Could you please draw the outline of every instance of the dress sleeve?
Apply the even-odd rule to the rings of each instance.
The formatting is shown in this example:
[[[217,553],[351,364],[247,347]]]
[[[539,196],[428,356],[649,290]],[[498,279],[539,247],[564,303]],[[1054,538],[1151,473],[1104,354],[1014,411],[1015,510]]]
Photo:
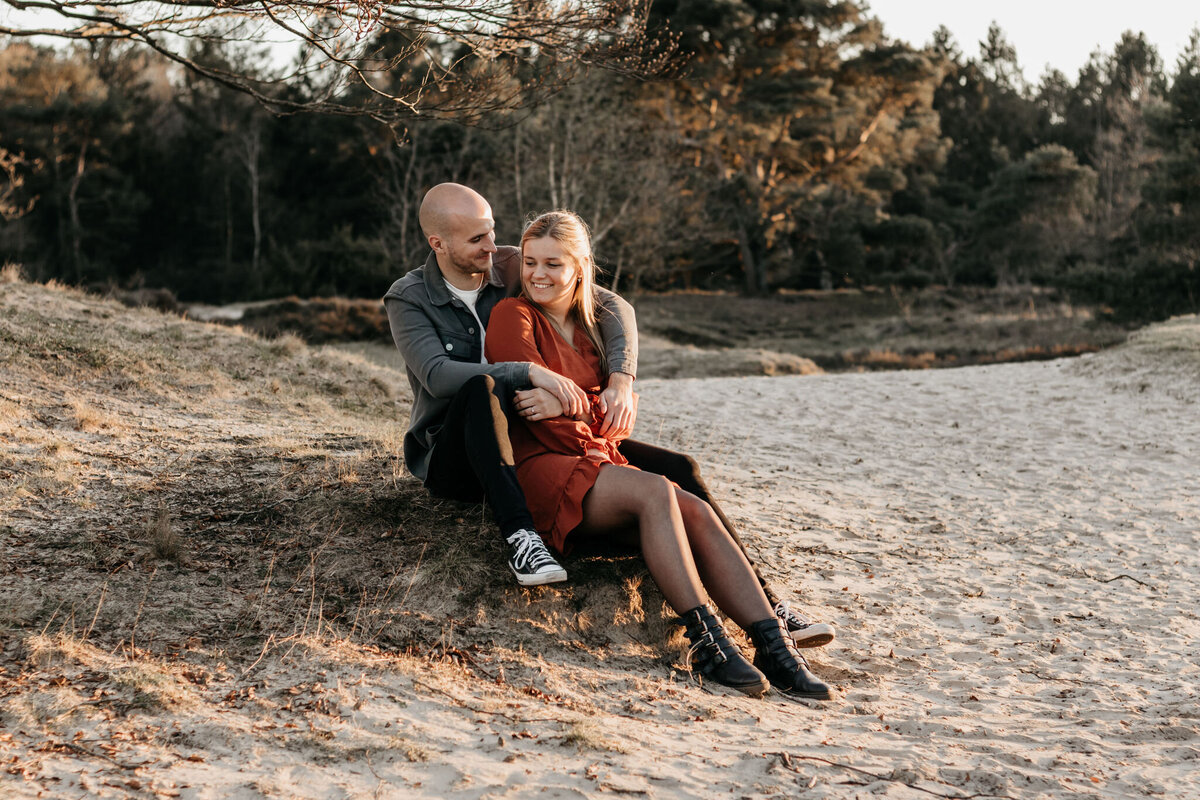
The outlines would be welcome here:
[[[507,298],[499,302],[492,310],[485,339],[485,356],[490,363],[511,362],[529,362],[546,367],[546,362],[538,346],[536,330],[532,316],[535,312],[527,305],[515,299]]]

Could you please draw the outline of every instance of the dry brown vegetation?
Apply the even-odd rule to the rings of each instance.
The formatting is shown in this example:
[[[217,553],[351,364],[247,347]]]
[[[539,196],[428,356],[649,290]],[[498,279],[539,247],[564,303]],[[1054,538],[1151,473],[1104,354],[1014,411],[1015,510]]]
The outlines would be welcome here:
[[[1123,342],[1129,329],[1111,319],[1103,308],[1072,302],[1057,290],[1029,287],[1000,289],[932,287],[918,290],[878,289],[778,293],[764,299],[709,292],[648,293],[634,298],[642,340],[638,378],[664,378],[793,375],[827,372],[939,368],[991,363],[1045,360],[1096,351]],[[269,337],[291,331],[311,343],[331,343],[383,365],[403,370],[403,364],[391,341],[384,309],[378,300],[288,299],[235,306],[239,325]],[[197,307],[197,315],[215,315],[220,309]]]
[[[825,371],[919,369],[1017,361],[1042,360],[1095,351],[1124,341],[1129,329],[1112,321],[1102,308],[1074,303],[1056,290],[1028,287],[1001,289],[931,287],[919,290],[878,289],[779,293],[769,298],[752,298],[729,294],[683,292],[639,297],[636,302],[640,329],[674,342],[706,349],[751,348],[776,354],[778,362],[795,355],[809,359]],[[744,374],[773,374],[751,371]]]
[[[238,713],[247,726],[269,725],[284,749],[341,761],[398,744],[371,740],[344,751],[327,732],[359,700],[320,686],[318,675],[362,675],[364,667],[412,676],[457,702],[451,688],[466,675],[487,682],[496,703],[540,705],[563,718],[562,740],[583,747],[610,747],[603,735],[582,724],[595,707],[565,694],[538,666],[545,659],[606,666],[626,681],[651,669],[668,681],[679,650],[669,648],[661,600],[636,561],[627,557],[580,559],[569,587],[532,592],[518,589],[505,571],[500,544],[481,507],[434,501],[402,469],[398,445],[410,398],[398,375],[350,354],[310,348],[292,334],[269,340],[240,329],[201,323],[60,287],[29,284],[6,272],[0,297],[0,565],[0,731],[0,758],[27,788],[58,788],[84,764],[128,789],[133,783],[169,794],[174,783],[151,776],[188,757],[178,738],[179,719],[136,719],[137,712],[170,712],[190,720],[192,750],[203,753],[206,737],[233,736],[218,711]],[[410,760],[427,758],[419,743],[401,743]],[[99,790],[84,779],[74,790]]]

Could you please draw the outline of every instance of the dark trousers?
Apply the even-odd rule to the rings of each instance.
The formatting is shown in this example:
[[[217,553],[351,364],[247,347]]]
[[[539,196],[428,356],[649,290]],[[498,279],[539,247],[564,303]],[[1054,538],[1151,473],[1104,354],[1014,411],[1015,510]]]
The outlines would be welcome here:
[[[452,400],[441,428],[436,434],[425,483],[430,493],[436,496],[468,502],[487,500],[503,539],[522,528],[535,529],[522,489],[517,479],[508,431],[509,390],[489,375],[478,375],[468,380]]]

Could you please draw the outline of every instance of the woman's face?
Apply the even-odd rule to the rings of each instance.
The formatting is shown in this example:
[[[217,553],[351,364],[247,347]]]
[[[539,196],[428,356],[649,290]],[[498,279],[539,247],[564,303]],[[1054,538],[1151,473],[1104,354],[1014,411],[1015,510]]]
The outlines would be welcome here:
[[[561,244],[551,236],[527,240],[523,248],[522,285],[527,296],[545,310],[556,315],[564,315],[570,310],[580,273],[576,259],[564,251]]]

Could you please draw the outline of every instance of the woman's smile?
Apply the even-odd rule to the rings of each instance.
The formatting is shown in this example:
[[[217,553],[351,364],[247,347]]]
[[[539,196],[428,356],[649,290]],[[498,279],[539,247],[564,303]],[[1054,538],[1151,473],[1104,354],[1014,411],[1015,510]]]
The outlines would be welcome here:
[[[571,306],[578,283],[579,269],[573,256],[564,252],[562,245],[550,236],[527,241],[524,246],[521,278],[524,289],[529,299],[541,306],[544,311],[558,317],[564,317]]]

